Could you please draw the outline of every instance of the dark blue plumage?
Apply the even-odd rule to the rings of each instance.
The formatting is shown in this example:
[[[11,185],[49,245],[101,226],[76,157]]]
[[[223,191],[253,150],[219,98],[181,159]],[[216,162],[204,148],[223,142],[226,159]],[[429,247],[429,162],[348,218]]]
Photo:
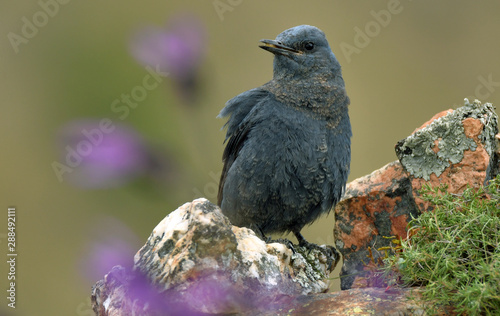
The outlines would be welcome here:
[[[223,154],[224,166],[219,187],[218,204],[234,225],[257,228],[264,234],[292,231],[301,244],[306,243],[300,232],[303,227],[318,218],[321,214],[328,213],[340,199],[349,174],[351,128],[348,113],[349,99],[346,94],[340,66],[330,48],[323,32],[316,27],[304,25],[285,30],[275,40],[262,40],[262,48],[275,54],[273,79],[262,86],[245,92],[229,100],[219,116],[224,117],[228,116],[226,140],[227,144]]]

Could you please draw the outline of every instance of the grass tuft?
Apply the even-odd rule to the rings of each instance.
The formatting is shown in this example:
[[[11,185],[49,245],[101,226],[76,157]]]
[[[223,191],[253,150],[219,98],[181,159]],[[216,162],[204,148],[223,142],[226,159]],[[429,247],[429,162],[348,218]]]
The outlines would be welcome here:
[[[478,189],[467,188],[462,194],[449,194],[446,187],[432,188],[427,186],[422,189],[423,198],[436,206],[433,211],[425,212],[410,222],[408,239],[402,241],[396,254],[385,259],[384,271],[390,285],[396,283],[406,286],[423,286],[423,299],[435,302],[439,305],[453,306],[458,314],[473,315],[500,315],[500,176],[490,182],[488,186]]]

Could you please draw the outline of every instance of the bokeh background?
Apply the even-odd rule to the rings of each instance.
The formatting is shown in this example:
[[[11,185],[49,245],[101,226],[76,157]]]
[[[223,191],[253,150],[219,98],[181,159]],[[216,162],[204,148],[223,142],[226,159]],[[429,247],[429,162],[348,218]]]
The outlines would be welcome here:
[[[89,297],[91,285],[116,263],[128,264],[159,221],[178,206],[201,195],[215,202],[218,178],[221,170],[224,133],[220,129],[225,121],[215,118],[226,101],[239,93],[264,83],[272,77],[272,55],[258,48],[258,39],[275,37],[280,32],[295,25],[310,24],[322,28],[341,64],[351,102],[350,113],[353,130],[351,180],[369,173],[395,159],[394,145],[437,112],[462,105],[464,97],[500,104],[500,1],[317,1],[251,1],[239,0],[126,2],[113,0],[102,2],[66,0],[4,1],[0,4],[0,74],[1,187],[0,246],[2,254],[6,253],[7,207],[15,206],[17,210],[17,309],[9,309],[4,295],[0,300],[0,315],[92,315]],[[305,231],[306,238],[312,242],[333,244],[333,216],[320,219]],[[0,277],[3,292],[7,289],[7,265],[3,254]],[[114,130],[101,139],[97,132],[100,125]],[[152,76],[149,70],[156,68],[168,76]],[[80,159],[70,155],[71,150],[81,150]],[[84,147],[92,138],[100,145]],[[68,153],[72,158],[73,168],[66,161]]]

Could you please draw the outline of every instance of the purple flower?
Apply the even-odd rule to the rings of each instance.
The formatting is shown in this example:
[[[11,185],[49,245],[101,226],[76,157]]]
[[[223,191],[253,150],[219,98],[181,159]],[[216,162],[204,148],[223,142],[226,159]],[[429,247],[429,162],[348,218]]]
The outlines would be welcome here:
[[[161,290],[156,286],[152,284],[148,277],[144,275],[141,271],[135,270],[130,274],[127,295],[127,299],[131,302],[136,302],[143,306],[148,306],[151,313],[155,315],[161,315],[168,311],[175,315],[198,315],[203,312],[208,313],[233,312],[240,307],[247,307],[251,306],[250,302],[245,302],[245,298],[240,295],[234,293],[234,288],[235,284],[231,283],[226,279],[219,280],[216,275],[206,278],[191,281],[168,290]]]
[[[130,43],[130,47],[131,53],[138,62],[145,66],[149,66],[154,68],[158,67],[162,72],[168,72],[176,85],[179,92],[185,101],[191,102],[197,89],[197,85],[199,69],[206,55],[206,35],[205,26],[197,17],[190,14],[178,14],[169,20],[166,27],[162,28],[150,26],[138,31],[132,39]]]
[[[70,121],[60,131],[61,160],[65,161],[67,169],[62,170],[60,175],[62,179],[67,179],[76,186],[87,188],[108,188],[122,185],[134,178],[147,173],[154,167],[152,154],[141,137],[135,130],[123,124],[110,123],[103,128],[102,120],[89,120]]]
[[[187,305],[200,308],[201,306],[205,307],[207,312],[212,313],[223,311],[227,312],[235,309],[235,307],[243,305],[243,298],[239,296],[233,287],[238,287],[233,283],[229,283],[227,279],[218,277],[216,274],[211,277],[206,277],[203,280],[199,280],[191,285],[184,294],[184,296]]]
[[[87,235],[88,244],[85,246],[80,264],[81,271],[86,280],[96,280],[100,279],[111,270],[113,266],[120,265],[128,269],[132,268],[134,256],[140,245],[140,240],[130,228],[123,223],[116,219],[111,217],[105,217],[94,220],[94,225]]]

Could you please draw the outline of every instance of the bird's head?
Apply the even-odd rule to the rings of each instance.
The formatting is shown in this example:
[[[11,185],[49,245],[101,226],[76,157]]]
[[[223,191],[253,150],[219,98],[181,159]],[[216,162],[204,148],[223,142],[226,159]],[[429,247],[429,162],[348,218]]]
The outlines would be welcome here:
[[[322,78],[326,80],[338,80],[343,83],[341,75],[340,65],[337,60],[330,47],[324,33],[319,29],[313,26],[305,25],[300,25],[284,31],[277,36],[275,40],[264,39],[260,41],[262,43],[260,47],[274,54],[274,79],[284,78],[305,79],[313,77]]]

